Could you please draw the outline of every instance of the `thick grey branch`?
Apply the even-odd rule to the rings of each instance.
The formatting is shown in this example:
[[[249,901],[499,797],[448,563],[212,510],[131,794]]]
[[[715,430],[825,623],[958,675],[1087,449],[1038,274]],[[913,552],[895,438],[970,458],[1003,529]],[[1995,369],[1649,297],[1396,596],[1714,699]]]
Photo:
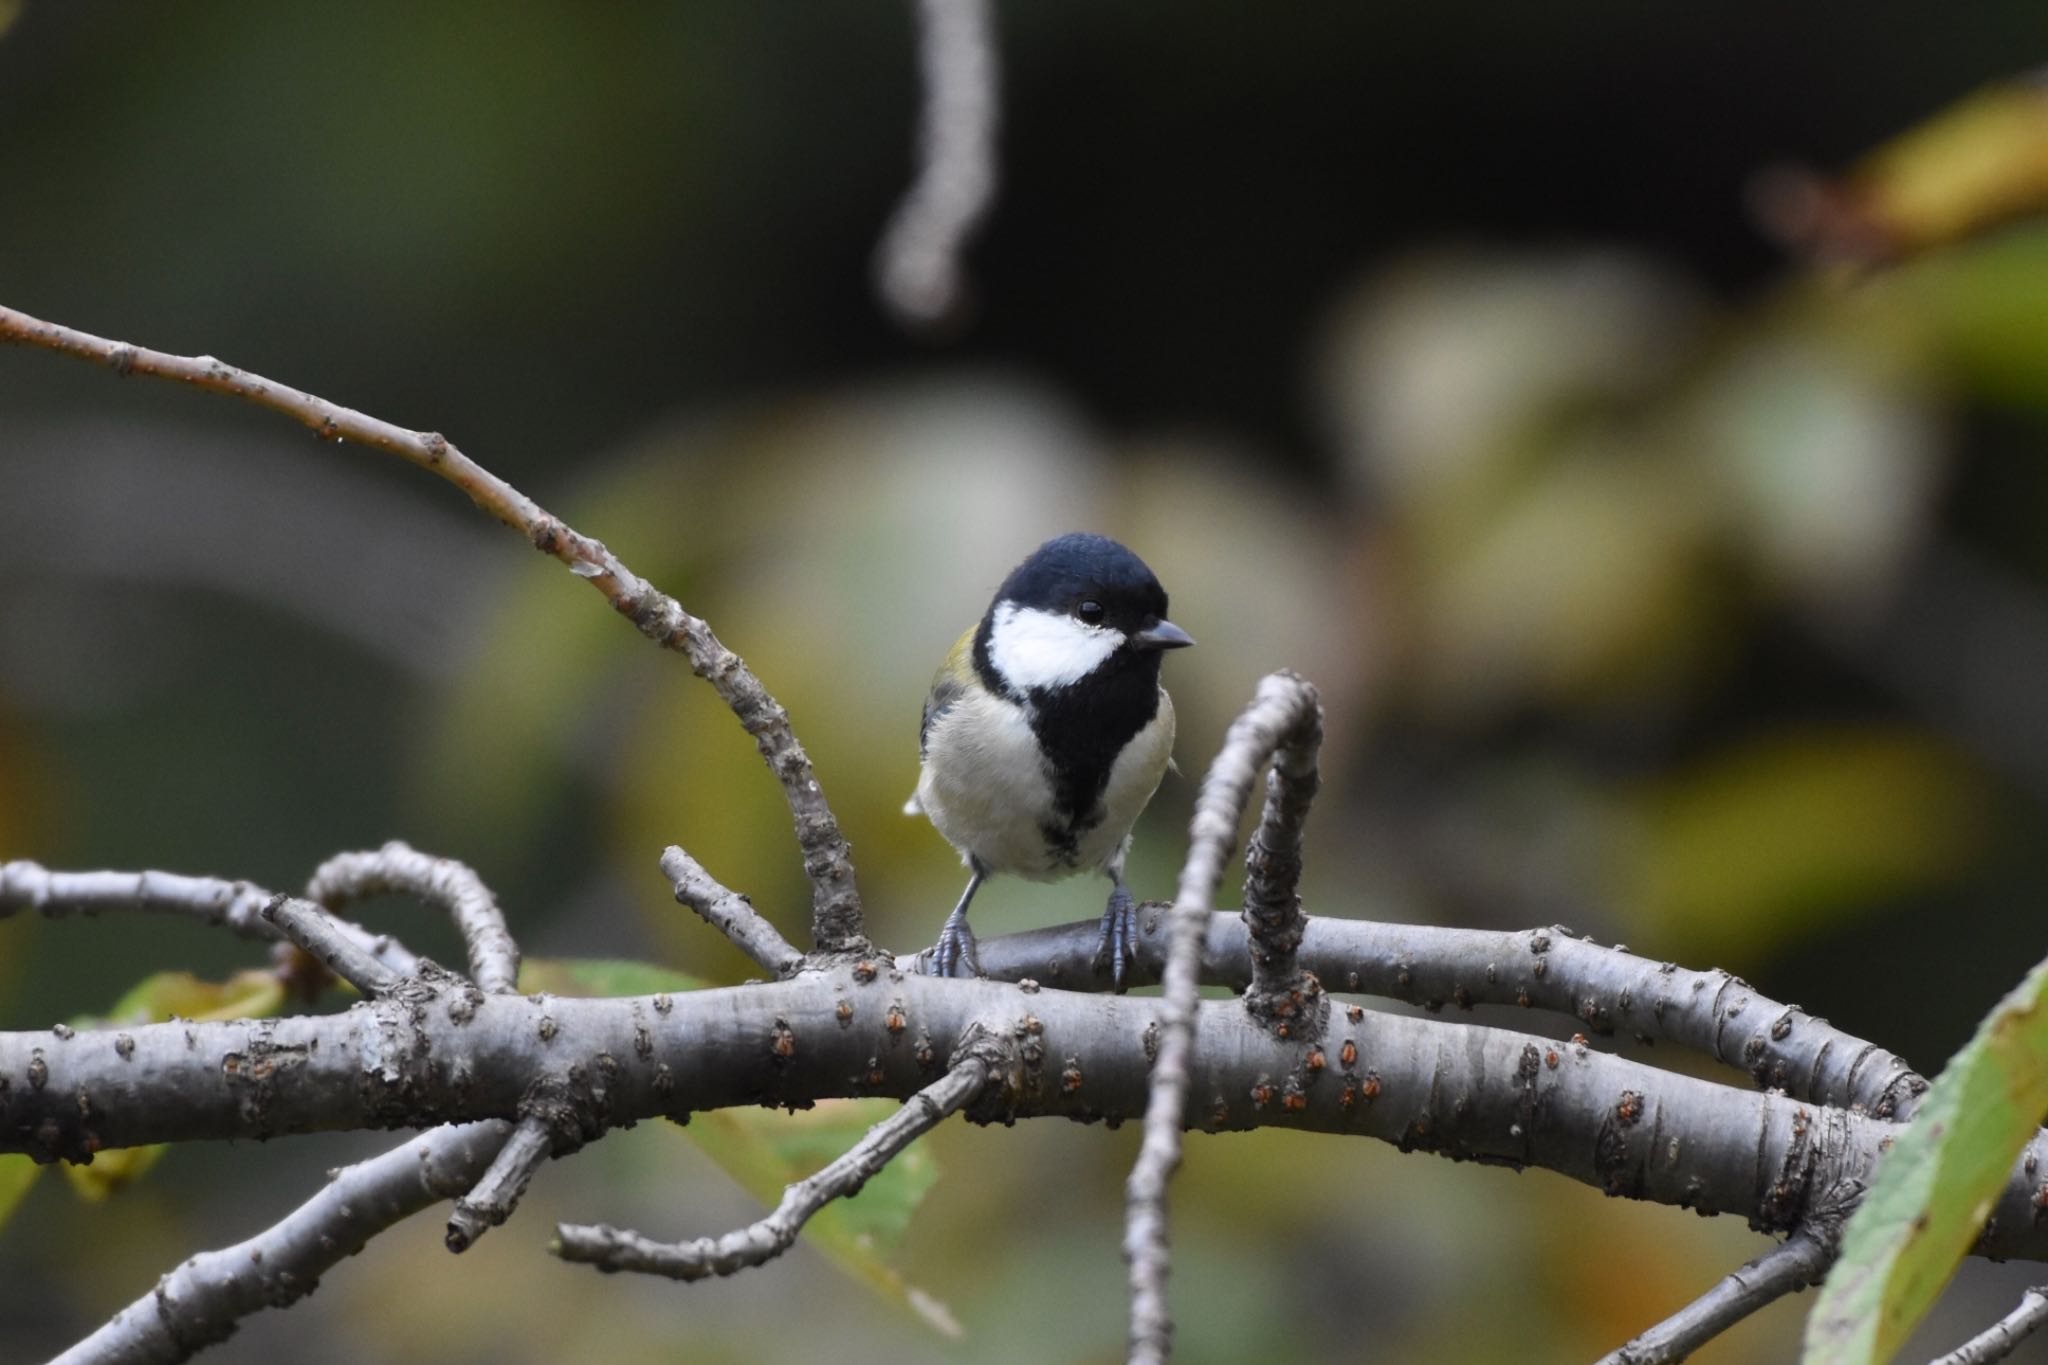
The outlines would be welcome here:
[[[375,850],[339,854],[323,863],[310,879],[304,896],[334,914],[351,902],[382,894],[401,891],[448,913],[465,941],[472,980],[485,992],[498,993],[516,990],[520,953],[493,894],[474,870],[458,860],[424,854],[395,839]]]
[[[266,1308],[286,1306],[313,1291],[325,1270],[357,1252],[375,1235],[410,1215],[461,1192],[481,1175],[511,1128],[506,1122],[487,1121],[440,1129],[407,1139],[388,1153],[335,1173],[325,1187],[283,1220],[243,1243],[193,1256],[94,1333],[57,1358],[56,1365],[170,1365],[230,1336],[240,1319]]]
[[[363,950],[342,930],[341,922],[311,902],[278,893],[262,909],[259,914],[289,940],[321,962],[328,969],[369,996],[387,995],[405,978]]]
[[[1803,1229],[1725,1277],[1706,1294],[1605,1357],[1597,1365],[1665,1365],[1684,1360],[1704,1344],[1785,1295],[1820,1281],[1833,1261],[1835,1241],[1833,1235],[1811,1233]]]
[[[875,260],[876,285],[884,305],[905,327],[930,328],[958,317],[967,291],[962,255],[993,200],[997,181],[995,144],[999,111],[999,65],[990,0],[919,0],[920,61],[924,98],[920,122],[918,175],[884,232]]]
[[[2048,1320],[2048,1286],[2037,1286],[2026,1291],[2020,1303],[2012,1312],[1981,1334],[1934,1361],[1931,1365],[1990,1365],[2009,1356],[2019,1343]]]
[[[552,1128],[543,1118],[529,1117],[522,1120],[472,1189],[458,1199],[447,1223],[445,1242],[450,1251],[459,1253],[467,1249],[491,1227],[501,1225],[510,1215],[533,1175],[552,1153]]]
[[[0,1150],[76,1161],[109,1146],[525,1117],[538,1086],[586,1139],[620,1123],[690,1110],[857,1095],[911,1096],[939,1076],[978,1020],[1012,1018],[1027,1030],[1021,1066],[999,1094],[1002,1115],[1126,1120],[1144,1110],[1164,1002],[911,975],[847,962],[793,979],[669,996],[581,999],[483,995],[464,979],[426,970],[391,993],[334,1015],[0,1034]],[[1545,1167],[1614,1194],[1740,1215],[1765,1230],[1790,1231],[1821,1194],[1862,1176],[1895,1124],[1676,1074],[1566,1043],[1443,1021],[1339,1009],[1322,1044],[1282,1039],[1249,1025],[1238,1001],[1197,1004],[1181,1122],[1210,1131],[1270,1126],[1361,1135],[1460,1158]],[[2048,1260],[2048,1223],[2036,1222],[2034,1200],[2048,1143],[2038,1137],[2020,1157],[1977,1250],[1990,1256]]]
[[[1253,701],[1233,723],[1203,782],[1191,823],[1189,851],[1180,875],[1170,926],[1157,1039],[1157,1064],[1151,1075],[1140,1150],[1127,1183],[1126,1252],[1131,1300],[1130,1359],[1135,1362],[1164,1362],[1170,1351],[1172,1328],[1165,1287],[1170,1264],[1166,1235],[1165,1191],[1181,1155],[1180,1137],[1190,1080],[1190,1052],[1197,999],[1200,950],[1220,878],[1254,782],[1283,736],[1292,733],[1316,703],[1314,693],[1297,675],[1275,673],[1261,680]],[[1275,1029],[1276,1036],[1315,1040],[1326,1000],[1307,1002],[1295,1029]]]
[[[1537,1009],[1570,1017],[1589,1035],[1623,1034],[1642,1042],[1670,1042],[1743,1069],[1760,1088],[1780,1089],[1795,1098],[1901,1120],[1912,1114],[1928,1084],[1900,1057],[1792,1006],[1769,998],[1727,972],[1684,969],[1578,938],[1562,927],[1514,932],[1399,924],[1318,916],[1306,919],[1298,963],[1332,990],[1393,998],[1436,1011],[1492,1004]],[[1100,924],[1091,920],[979,940],[983,972],[997,980],[1032,979],[1071,989],[1108,991],[1109,974],[1095,963]],[[1245,990],[1253,980],[1246,926],[1236,914],[1211,914],[1201,945],[1201,982]],[[1133,986],[1156,983],[1164,970],[1168,906],[1150,901],[1141,907],[1135,957],[1128,979]]]
[[[865,939],[851,853],[785,711],[740,658],[720,642],[708,625],[638,576],[598,540],[579,533],[504,480],[477,464],[439,433],[412,431],[206,356],[186,357],[114,341],[0,307],[0,342],[11,341],[85,359],[121,374],[160,377],[247,401],[301,422],[323,440],[354,441],[395,455],[460,487],[482,510],[522,535],[605,595],[610,605],[652,640],[685,656],[693,671],[709,683],[750,735],[784,792],[812,888],[814,938],[821,951],[854,953],[872,951]]]
[[[759,965],[779,978],[790,976],[803,964],[803,954],[786,941],[770,922],[754,910],[748,898],[723,886],[679,846],[669,846],[662,854],[660,866],[673,885],[676,901],[689,907]]]
[[[806,1221],[832,1200],[853,1195],[917,1138],[979,1096],[991,1075],[988,1059],[969,1050],[958,1057],[947,1074],[911,1097],[900,1109],[871,1128],[852,1148],[813,1174],[788,1186],[777,1208],[760,1220],[723,1236],[678,1243],[660,1243],[637,1233],[604,1225],[560,1225],[553,1250],[565,1260],[595,1265],[607,1271],[628,1270],[688,1281],[731,1274],[776,1258],[794,1244]]]
[[[225,928],[241,937],[269,942],[278,941],[279,932],[259,913],[275,894],[250,882],[188,876],[156,870],[55,872],[30,860],[0,863],[0,920],[26,908],[51,919],[74,915],[90,917],[109,911],[130,911],[187,916]],[[417,959],[390,935],[374,934],[360,926],[340,920],[341,931],[363,951],[397,973],[409,972]]]

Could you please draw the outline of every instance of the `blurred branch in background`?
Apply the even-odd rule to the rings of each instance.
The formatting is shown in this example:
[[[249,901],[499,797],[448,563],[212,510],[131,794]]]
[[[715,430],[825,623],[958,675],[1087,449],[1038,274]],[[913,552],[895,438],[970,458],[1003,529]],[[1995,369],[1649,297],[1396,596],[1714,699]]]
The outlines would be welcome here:
[[[875,284],[885,308],[906,328],[933,333],[963,324],[972,299],[964,256],[995,198],[999,173],[995,146],[1000,118],[1000,59],[994,24],[993,0],[916,0],[923,99],[919,125],[916,177],[884,231],[875,256]]]

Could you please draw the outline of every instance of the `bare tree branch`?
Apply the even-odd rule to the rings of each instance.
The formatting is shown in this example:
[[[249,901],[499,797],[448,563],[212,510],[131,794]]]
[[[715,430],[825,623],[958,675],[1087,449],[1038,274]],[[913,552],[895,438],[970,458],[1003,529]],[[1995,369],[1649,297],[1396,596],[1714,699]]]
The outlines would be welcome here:
[[[1252,980],[1244,998],[1251,1014],[1268,1026],[1288,1030],[1304,1008],[1314,1010],[1321,986],[1313,974],[1300,971],[1296,959],[1305,921],[1299,895],[1302,827],[1320,784],[1317,759],[1322,736],[1322,711],[1314,687],[1292,674],[1280,674],[1295,681],[1306,696],[1290,729],[1278,737],[1262,819],[1247,848],[1242,916],[1249,930]]]
[[[1166,1235],[1165,1191],[1181,1155],[1180,1135],[1190,1082],[1190,1053],[1196,1012],[1200,950],[1220,878],[1254,781],[1284,735],[1291,734],[1316,707],[1315,692],[1296,675],[1275,673],[1261,680],[1253,702],[1233,723],[1204,780],[1190,828],[1190,845],[1173,906],[1156,1043],[1157,1063],[1151,1075],[1140,1151],[1127,1183],[1126,1252],[1131,1300],[1130,1359],[1135,1362],[1163,1362],[1170,1352],[1172,1324],[1165,1290],[1170,1261]],[[1320,1016],[1301,1019],[1292,1036],[1312,1041],[1320,1034]]]
[[[1640,1043],[1669,1042],[1741,1069],[1761,1088],[1781,1090],[1795,1098],[1901,1120],[1914,1112],[1928,1083],[1898,1055],[1762,993],[1727,972],[1685,969],[1579,938],[1563,926],[1525,931],[1479,930],[1313,916],[1306,919],[1297,961],[1334,991],[1394,998],[1436,1012],[1499,1004],[1570,1017],[1588,1035],[1625,1035]],[[998,980],[1032,979],[1063,988],[1107,991],[1110,976],[1094,962],[1100,924],[1094,919],[982,939],[978,945],[985,974]],[[1209,920],[1201,945],[1200,981],[1245,990],[1253,981],[1247,929],[1240,915],[1216,912]],[[1163,973],[1168,938],[1165,902],[1141,905],[1135,955],[1127,980],[1133,986],[1157,983]],[[905,956],[898,964],[911,971],[918,959]]]
[[[537,1116],[522,1119],[474,1186],[458,1199],[448,1221],[445,1242],[451,1252],[461,1253],[474,1243],[489,1228],[506,1222],[532,1177],[551,1154],[552,1132],[547,1122]]]
[[[723,886],[683,849],[672,845],[663,851],[660,866],[673,885],[676,900],[692,909],[758,964],[779,978],[787,978],[803,964],[803,954],[787,942],[770,922],[754,910],[748,898]]]
[[[1834,1259],[1835,1238],[1803,1229],[1727,1276],[1697,1300],[1601,1359],[1596,1365],[1666,1365],[1683,1360],[1712,1339],[1787,1294],[1819,1282]]]
[[[968,293],[962,255],[993,201],[997,183],[996,140],[1000,110],[998,54],[990,0],[919,0],[920,60],[924,97],[920,122],[918,175],[884,231],[875,259],[875,281],[882,302],[901,324],[914,330],[934,328],[960,316]]]
[[[340,922],[311,902],[278,893],[262,908],[261,916],[274,925],[281,934],[368,996],[384,996],[407,977],[384,965],[362,949],[340,930]]]
[[[795,1242],[805,1223],[830,1201],[855,1194],[918,1137],[980,1096],[991,1075],[991,1060],[971,1046],[960,1051],[946,1075],[913,1095],[900,1109],[871,1128],[852,1148],[813,1174],[788,1186],[776,1210],[754,1223],[716,1239],[702,1238],[690,1242],[664,1243],[605,1225],[559,1225],[553,1251],[564,1260],[593,1265],[608,1271],[628,1270],[686,1281],[732,1274],[778,1257]]]
[[[509,1123],[485,1120],[410,1137],[389,1152],[332,1174],[326,1186],[282,1221],[242,1243],[194,1256],[87,1338],[56,1358],[55,1365],[172,1365],[231,1335],[240,1319],[267,1308],[284,1307],[312,1292],[325,1270],[360,1251],[372,1237],[414,1213],[458,1194],[482,1174],[510,1131]]]
[[[814,943],[825,952],[868,952],[850,850],[784,710],[741,659],[718,640],[708,625],[636,575],[599,541],[578,533],[504,480],[482,468],[439,433],[411,431],[206,356],[184,357],[99,337],[0,307],[0,338],[89,360],[123,375],[144,374],[243,399],[301,422],[323,440],[349,440],[396,455],[460,487],[483,511],[516,530],[605,595],[608,602],[649,638],[686,656],[693,671],[708,681],[751,736],[780,785],[796,823],[797,838],[812,889]]]
[[[183,915],[226,928],[244,938],[275,943],[281,935],[260,913],[275,894],[252,883],[155,871],[53,871],[24,859],[0,864],[0,920],[26,908],[51,919],[74,915],[89,917],[113,910]],[[417,958],[393,937],[340,920],[341,930],[358,948],[394,972],[411,971]]]
[[[304,896],[332,913],[352,902],[383,893],[404,892],[448,913],[465,940],[473,982],[485,992],[500,993],[516,989],[520,955],[493,894],[474,870],[457,860],[420,853],[402,841],[392,840],[377,850],[338,854],[321,865],[310,879]]]
[[[1930,1365],[1990,1365],[2009,1356],[2023,1340],[2048,1320],[2048,1286],[2037,1286],[2027,1290],[2014,1310],[1983,1333],[1935,1360]]]

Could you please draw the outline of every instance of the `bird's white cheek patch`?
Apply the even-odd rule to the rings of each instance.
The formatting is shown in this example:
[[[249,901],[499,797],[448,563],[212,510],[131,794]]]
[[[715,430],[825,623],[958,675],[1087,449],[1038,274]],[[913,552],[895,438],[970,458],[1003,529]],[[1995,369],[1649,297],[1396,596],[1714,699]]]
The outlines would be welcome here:
[[[1081,680],[1108,659],[1124,641],[1123,633],[1107,627],[1091,627],[1063,614],[1005,604],[997,610],[990,637],[990,656],[997,670],[1015,687],[1026,689],[1058,687]]]

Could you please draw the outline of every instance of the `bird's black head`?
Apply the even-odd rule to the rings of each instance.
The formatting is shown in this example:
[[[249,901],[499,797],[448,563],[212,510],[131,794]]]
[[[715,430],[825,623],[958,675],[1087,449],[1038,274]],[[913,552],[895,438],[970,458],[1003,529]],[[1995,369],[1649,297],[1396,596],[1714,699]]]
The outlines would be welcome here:
[[[1142,664],[1156,677],[1158,651],[1194,643],[1190,637],[1166,618],[1168,599],[1156,576],[1133,552],[1114,540],[1095,534],[1071,533],[1045,542],[1011,573],[998,590],[976,638],[976,662],[1012,691],[1029,692],[1068,687],[1109,664]]]

